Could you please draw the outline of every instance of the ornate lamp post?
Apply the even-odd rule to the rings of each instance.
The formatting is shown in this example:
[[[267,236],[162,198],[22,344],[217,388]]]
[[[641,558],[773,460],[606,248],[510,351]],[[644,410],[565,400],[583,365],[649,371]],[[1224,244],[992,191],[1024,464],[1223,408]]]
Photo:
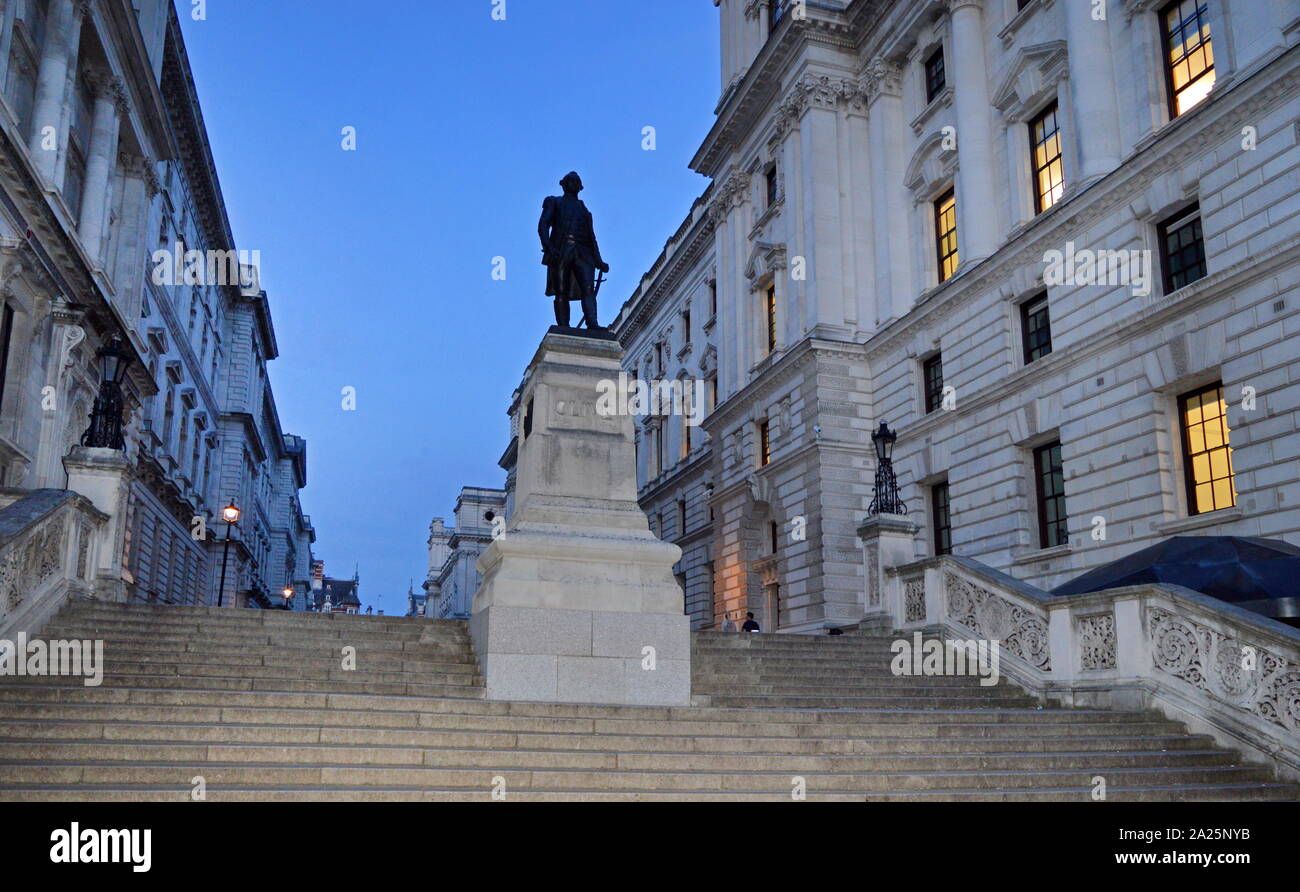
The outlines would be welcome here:
[[[224,591],[226,580],[226,574],[232,527],[238,524],[241,512],[232,500],[231,504],[222,510],[222,518],[227,524],[220,581],[218,607],[224,606]]]
[[[288,610],[292,610],[292,601],[295,591],[292,585],[287,585],[282,589],[282,594],[285,599],[285,608]]]
[[[81,446],[125,450],[125,440],[122,432],[124,400],[121,385],[131,361],[130,354],[125,350],[121,337],[115,334],[98,352],[101,368],[101,383],[90,418],[90,424],[81,439]]]
[[[873,499],[868,509],[868,515],[888,514],[906,515],[907,507],[900,497],[897,481],[892,465],[892,453],[897,434],[888,428],[883,419],[880,426],[872,435],[872,440],[875,447],[878,461],[875,478]]]

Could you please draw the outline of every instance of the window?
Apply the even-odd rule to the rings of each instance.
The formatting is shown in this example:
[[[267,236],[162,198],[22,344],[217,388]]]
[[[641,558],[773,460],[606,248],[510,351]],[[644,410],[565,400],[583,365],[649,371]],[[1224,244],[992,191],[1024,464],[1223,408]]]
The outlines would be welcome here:
[[[691,343],[691,310],[688,308],[682,311],[681,317],[683,330],[683,346],[688,348]]]
[[[7,371],[14,325],[14,310],[7,302],[3,307],[2,316],[0,320],[0,408],[3,407],[4,398],[7,380]]]
[[[934,552],[935,556],[951,554],[951,530],[949,492],[949,486],[947,480],[931,486],[931,503]]]
[[[686,503],[684,499],[678,499],[676,505],[677,509],[678,531],[679,536],[684,535],[686,531]]]
[[[663,443],[664,440],[662,428],[655,428],[652,433],[654,443],[655,471],[655,476],[659,476],[663,471],[665,467]]]
[[[936,354],[922,362],[926,414],[933,412],[942,405],[944,384],[943,377],[942,358],[941,354]]]
[[[778,196],[778,183],[776,165],[772,164],[767,169],[764,174],[765,180],[765,187],[766,203],[769,208],[777,203]]]
[[[1054,102],[1029,123],[1031,146],[1031,160],[1034,176],[1035,213],[1040,213],[1052,207],[1060,198],[1063,192],[1063,163],[1057,104]]]
[[[683,395],[682,404],[683,412],[681,416],[681,440],[680,459],[688,458],[692,448],[692,432],[693,426],[690,422],[693,412],[693,389],[688,382],[683,381]]]
[[[709,293],[709,313],[710,319],[715,318],[717,313],[717,300],[718,292],[716,280],[712,280],[708,283]]]
[[[708,400],[707,411],[710,415],[717,406],[718,398],[718,382],[716,372],[708,377],[707,381],[708,387],[707,386]]]
[[[758,438],[758,458],[760,467],[768,465],[771,459],[770,425],[768,419],[758,422],[757,428]]]
[[[1177,0],[1163,8],[1161,14],[1165,43],[1165,65],[1171,117],[1178,117],[1202,101],[1214,86],[1215,76],[1211,39],[1205,0]]]
[[[1047,292],[1043,293],[1023,303],[1021,307],[1024,359],[1026,365],[1051,353],[1052,349]]]
[[[1180,425],[1182,434],[1189,515],[1194,515],[1236,506],[1236,498],[1230,434],[1226,418],[1226,407],[1221,383],[1216,383],[1179,398]]]
[[[656,374],[662,375],[664,370],[664,352],[662,343],[657,343],[655,346],[655,366]]]
[[[773,555],[777,554],[779,550],[779,527],[776,521],[771,521],[769,524],[770,553]]]
[[[1040,535],[1040,546],[1046,548],[1068,544],[1068,519],[1066,511],[1061,446],[1060,442],[1056,441],[1034,450],[1034,463],[1038,500],[1038,512]]]
[[[777,27],[785,13],[789,0],[768,0],[769,34]]]
[[[1168,220],[1159,227],[1159,237],[1165,292],[1170,293],[1204,277],[1207,271],[1202,229],[1198,205],[1193,205]]]
[[[944,58],[942,47],[940,47],[925,61],[924,66],[925,70],[926,98],[927,105],[932,102],[946,86],[946,76]]]
[[[776,298],[775,284],[771,284],[767,288],[765,294],[766,340],[767,352],[771,353],[776,349],[777,341]]]
[[[85,180],[85,162],[79,148],[74,143],[69,145],[63,190],[63,194],[66,204],[74,219],[79,219]]]
[[[953,275],[958,264],[957,231],[957,224],[955,212],[955,193],[951,189],[934,203],[938,265],[938,282],[944,282]]]

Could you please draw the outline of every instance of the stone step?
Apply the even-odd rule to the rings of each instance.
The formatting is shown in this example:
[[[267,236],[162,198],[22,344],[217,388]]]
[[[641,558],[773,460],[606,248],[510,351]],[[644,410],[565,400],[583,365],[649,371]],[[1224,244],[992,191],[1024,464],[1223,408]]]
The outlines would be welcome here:
[[[205,799],[218,802],[493,802],[491,790],[371,787],[269,786],[244,787],[208,785]],[[696,791],[625,790],[617,791],[572,789],[543,791],[506,791],[506,802],[790,802],[790,792],[771,793]],[[137,802],[190,801],[193,788],[189,785],[121,786],[45,785],[0,786],[0,802]],[[1108,789],[1108,802],[1160,802],[1295,801],[1294,788],[1280,784],[1244,784],[1182,784],[1175,786],[1130,786]],[[1093,786],[1042,790],[957,790],[881,793],[808,792],[807,801],[843,802],[972,801],[979,802],[1018,801],[1023,802],[1092,801]]]
[[[354,634],[369,637],[380,635],[417,638],[430,635],[456,637],[469,635],[467,625],[459,623],[420,622],[388,619],[380,622],[352,622],[333,620],[292,619],[296,616],[318,618],[318,614],[292,614],[276,610],[279,619],[273,620],[269,611],[248,611],[249,615],[231,612],[230,616],[209,616],[184,613],[162,613],[147,615],[129,613],[62,611],[51,620],[51,624],[89,626],[108,629],[141,630],[226,630],[240,632],[265,631],[269,633],[297,633],[332,637]],[[267,613],[267,618],[259,617],[259,613]]]
[[[397,644],[425,643],[469,645],[469,637],[460,632],[425,635],[415,632],[400,634],[352,630],[347,628],[322,630],[272,629],[259,625],[246,628],[232,628],[224,626],[205,627],[193,624],[153,625],[126,623],[91,623],[55,621],[42,630],[41,637],[47,640],[64,639],[147,642],[157,638],[178,638],[236,644],[273,645],[304,643],[313,646],[384,646],[388,649]]]
[[[473,671],[472,664],[461,664],[455,667],[459,671],[441,672],[389,670],[385,664],[367,665],[366,661],[360,659],[356,669],[342,669],[339,660],[317,666],[260,666],[228,665],[220,663],[168,662],[140,662],[129,660],[105,659],[102,668],[105,678],[126,675],[168,676],[235,679],[250,678],[300,679],[336,679],[344,681],[363,679],[374,682],[399,682],[453,684],[478,684],[481,680]],[[14,682],[27,677],[13,677]]]
[[[175,650],[191,653],[230,654],[301,654],[316,658],[333,657],[342,658],[344,640],[309,643],[305,641],[292,645],[279,644],[264,637],[215,638],[200,636],[174,636],[159,638],[137,636],[117,638],[104,638],[104,651],[114,650],[131,651],[149,650],[158,653]],[[370,658],[460,659],[472,658],[473,651],[468,644],[445,644],[411,641],[382,641],[362,646],[353,644],[357,654],[365,653]],[[43,636],[48,640],[59,636]]]
[[[398,623],[416,625],[468,627],[465,620],[440,619],[357,614],[330,614],[274,610],[181,606],[115,602],[80,599],[69,601],[60,613],[116,616],[229,618],[235,621],[249,619],[267,623],[282,622],[295,625],[338,623],[363,625],[368,624],[380,625]]]
[[[803,696],[703,694],[696,698],[701,705],[745,708],[750,707],[832,709],[879,709],[886,708],[909,709],[957,708],[965,706],[975,708],[1006,708],[1023,707],[1034,701],[1026,695],[1010,693],[1004,689],[995,696],[979,697],[964,692],[930,696],[924,695],[882,694],[862,696]]]
[[[450,769],[527,770],[570,769],[613,771],[769,772],[803,772],[1010,771],[1085,770],[1103,774],[1110,769],[1219,767],[1235,765],[1233,754],[1220,750],[1072,752],[1011,752],[999,754],[787,754],[640,752],[628,751],[441,748],[385,745],[286,745],[241,743],[199,744],[122,741],[108,742],[41,742],[0,740],[0,778],[9,770],[21,778],[21,764],[40,766],[58,763],[215,763],[266,767],[280,765],[396,767],[420,766]]]
[[[318,654],[290,656],[277,653],[243,653],[229,654],[207,651],[171,651],[123,650],[115,648],[105,651],[106,664],[115,662],[142,665],[206,664],[227,667],[263,667],[270,670],[288,667],[318,668],[324,670],[341,667],[341,655],[322,656]],[[459,659],[424,660],[411,653],[377,654],[367,650],[360,661],[378,671],[393,672],[410,672],[426,674],[477,674],[477,664],[472,655],[466,653]]]
[[[693,693],[754,697],[778,695],[783,697],[796,696],[865,696],[908,694],[912,696],[933,696],[1006,697],[1025,698],[1024,692],[1007,684],[980,686],[975,679],[950,679],[954,683],[944,684],[933,678],[918,679],[883,677],[836,684],[783,684],[777,683],[757,684],[701,682],[692,686]]]
[[[0,786],[39,784],[167,785],[188,782],[197,775],[214,785],[274,785],[417,786],[491,790],[496,776],[504,777],[507,790],[562,790],[571,789],[784,792],[789,795],[793,777],[786,771],[694,771],[604,770],[544,768],[526,770],[400,766],[332,766],[299,764],[247,765],[216,762],[158,762],[148,763],[56,762],[37,764],[0,762]],[[1097,772],[1089,768],[1037,769],[1022,770],[808,771],[799,773],[808,791],[891,793],[920,790],[982,789],[999,790],[1090,786]],[[1184,782],[1207,784],[1269,783],[1270,771],[1259,766],[1211,766],[1110,768],[1105,774],[1108,787],[1172,785]]]
[[[449,676],[450,681],[432,680],[392,682],[371,681],[358,673],[341,671],[325,680],[254,676],[238,677],[207,677],[195,675],[133,674],[104,674],[102,687],[151,691],[181,690],[186,691],[299,693],[426,697],[482,696],[482,687],[474,681],[465,684],[464,676]],[[5,684],[21,687],[64,689],[72,679],[65,677],[21,677],[5,679]]]
[[[619,752],[733,753],[879,755],[902,754],[954,754],[1146,752],[1205,750],[1213,748],[1212,738],[1202,735],[1091,736],[998,738],[980,737],[896,737],[874,738],[832,737],[813,738],[781,737],[630,735],[424,729],[420,730],[281,725],[217,725],[168,722],[35,719],[0,719],[0,739],[11,741],[81,742],[110,741],[185,743],[216,745],[239,743],[296,745],[322,744],[446,748],[560,750]]]

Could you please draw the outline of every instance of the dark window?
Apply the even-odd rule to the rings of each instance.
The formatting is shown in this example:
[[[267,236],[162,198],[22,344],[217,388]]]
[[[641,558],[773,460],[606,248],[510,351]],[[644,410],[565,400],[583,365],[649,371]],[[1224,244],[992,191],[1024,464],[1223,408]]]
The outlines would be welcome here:
[[[685,309],[682,314],[683,336],[683,343],[685,347],[691,344],[691,313],[689,309]]]
[[[777,171],[774,164],[766,170],[765,175],[766,201],[769,207],[775,204],[778,198],[778,186]]]
[[[936,242],[938,261],[938,282],[945,281],[952,276],[959,262],[957,242],[957,224],[955,212],[955,192],[951,189],[934,203],[936,231]]]
[[[1032,0],[1017,0],[1017,10],[1023,10]]]
[[[946,86],[946,78],[944,58],[942,47],[939,47],[925,62],[925,71],[927,104],[933,101]]]
[[[1189,514],[1199,514],[1235,506],[1237,502],[1229,431],[1226,418],[1226,408],[1221,383],[1217,383],[1180,397],[1179,404]]]
[[[1035,210],[1039,213],[1052,207],[1059,199],[1063,191],[1063,164],[1057,105],[1055,101],[1029,124],[1031,144],[1031,159],[1034,175]]]
[[[760,466],[765,466],[770,463],[771,459],[770,428],[769,421],[765,419],[758,423],[758,432],[759,462]]]
[[[931,487],[932,524],[934,532],[934,552],[936,556],[951,553],[951,530],[949,492],[949,482],[945,481]]]
[[[1159,236],[1165,291],[1170,293],[1206,276],[1206,261],[1199,206],[1194,205],[1168,220],[1159,227]]]
[[[1161,14],[1165,43],[1165,67],[1171,117],[1177,117],[1202,101],[1214,85],[1216,79],[1207,10],[1206,0],[1177,0],[1163,8]]]
[[[926,413],[930,413],[942,406],[944,385],[943,381],[942,354],[937,354],[923,361],[922,368],[923,372]]]
[[[776,349],[777,339],[776,302],[775,284],[767,286],[765,299],[767,350],[770,353]]]
[[[709,282],[709,296],[710,318],[716,317],[717,311],[717,296],[718,292],[716,279]]]
[[[1048,303],[1047,293],[1045,292],[1021,305],[1024,359],[1026,365],[1051,353],[1052,349]]]
[[[3,308],[3,315],[0,321],[0,409],[3,405],[7,378],[7,369],[10,353],[14,322],[14,309],[6,303]]]
[[[779,550],[779,528],[777,522],[773,521],[769,523],[770,548],[771,554],[775,555]]]
[[[1038,510],[1041,548],[1068,544],[1068,519],[1066,511],[1061,444],[1057,441],[1034,450],[1034,462],[1038,501]]]
[[[768,0],[769,26],[769,32],[775,29],[784,16],[789,0]]]
[[[684,499],[677,501],[678,535],[684,535],[686,531],[686,503]]]

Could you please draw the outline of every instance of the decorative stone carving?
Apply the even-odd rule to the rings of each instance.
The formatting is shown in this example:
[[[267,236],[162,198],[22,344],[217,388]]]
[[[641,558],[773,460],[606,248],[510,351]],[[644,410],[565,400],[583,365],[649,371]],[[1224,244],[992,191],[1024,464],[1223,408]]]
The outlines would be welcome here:
[[[1117,668],[1117,646],[1114,616],[1110,613],[1076,618],[1076,632],[1080,650],[1081,670],[1092,671]]]
[[[949,572],[944,579],[950,618],[990,641],[996,640],[1009,652],[1042,671],[1051,671],[1051,663],[1046,620],[1021,606],[1015,604],[964,578]]]
[[[867,548],[867,602],[869,607],[879,607],[882,601],[880,583],[879,546],[871,543]]]
[[[875,57],[867,66],[862,76],[862,86],[869,103],[882,96],[900,97],[902,90],[902,67],[882,57]]]
[[[1289,730],[1300,730],[1300,666],[1258,645],[1233,639],[1213,629],[1160,608],[1150,608],[1148,615],[1152,658],[1156,670],[1180,679],[1216,698]]]
[[[926,621],[925,585],[924,578],[905,581],[904,591],[905,613],[905,620],[909,623]]]

